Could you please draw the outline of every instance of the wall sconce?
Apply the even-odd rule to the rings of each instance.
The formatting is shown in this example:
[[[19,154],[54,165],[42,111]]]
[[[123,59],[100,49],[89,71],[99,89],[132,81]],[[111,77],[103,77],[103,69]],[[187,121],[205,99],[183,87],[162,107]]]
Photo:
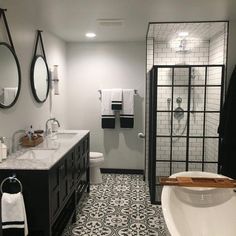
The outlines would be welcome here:
[[[58,70],[58,65],[54,65],[52,70],[51,73],[51,89],[54,89],[54,95],[59,95],[59,85]]]

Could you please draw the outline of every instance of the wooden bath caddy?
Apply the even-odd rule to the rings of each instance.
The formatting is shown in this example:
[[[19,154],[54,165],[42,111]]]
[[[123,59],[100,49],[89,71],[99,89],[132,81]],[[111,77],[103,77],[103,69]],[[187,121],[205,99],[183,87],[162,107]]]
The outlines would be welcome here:
[[[216,178],[196,177],[178,177],[174,178],[164,177],[160,177],[159,180],[161,185],[175,186],[190,187],[205,187],[224,188],[235,188],[236,186],[236,180],[232,180],[227,178]]]
[[[34,147],[43,142],[43,137],[39,135],[35,136],[30,140],[27,136],[22,137],[21,140],[21,145],[25,147]]]

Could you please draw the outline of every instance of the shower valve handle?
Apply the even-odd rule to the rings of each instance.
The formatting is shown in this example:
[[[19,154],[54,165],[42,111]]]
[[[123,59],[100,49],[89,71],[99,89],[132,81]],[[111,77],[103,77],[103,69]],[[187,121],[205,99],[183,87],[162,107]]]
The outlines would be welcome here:
[[[145,135],[142,133],[138,133],[138,137],[141,138],[145,138]]]

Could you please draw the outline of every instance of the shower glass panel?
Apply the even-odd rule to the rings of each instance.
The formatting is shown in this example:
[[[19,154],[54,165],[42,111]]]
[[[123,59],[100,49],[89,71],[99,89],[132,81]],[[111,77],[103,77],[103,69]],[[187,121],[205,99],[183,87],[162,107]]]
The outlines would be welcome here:
[[[203,136],[204,118],[204,112],[197,112],[199,113],[194,112],[190,112],[189,127],[189,136],[194,137],[201,137]]]
[[[172,174],[173,174],[187,170],[186,169],[186,164],[183,162],[172,162],[172,169],[171,170]]]
[[[189,171],[202,171],[202,164],[196,163],[189,163]]]
[[[218,156],[219,142],[217,138],[206,138],[205,141],[205,154],[204,154],[206,162],[217,162],[218,160]]]
[[[149,73],[150,77],[149,112],[149,165],[151,176],[149,183],[151,198],[151,202],[160,202],[161,192],[162,187],[159,183],[159,177],[171,175],[178,172],[195,170],[217,172],[218,168],[218,149],[219,137],[217,131],[219,121],[219,117],[222,104],[224,69],[224,65],[176,65],[171,66],[163,65],[156,65]]]
[[[202,162],[203,150],[203,138],[199,138],[199,137],[197,138],[189,138],[189,162],[196,162],[200,163]]]
[[[159,133],[159,135],[168,136],[170,131],[169,128],[169,124],[168,117],[172,116],[171,115],[171,112],[156,112],[158,113],[157,116],[157,133]]]
[[[192,67],[192,85],[199,85],[204,86],[205,84],[205,71],[206,73],[205,67]]]
[[[157,149],[157,160],[164,161],[162,160],[166,161],[169,161],[169,153],[170,143],[170,139],[169,137],[165,138],[167,137],[160,137],[162,138],[157,137],[156,139],[156,143],[159,145],[156,145]]]
[[[184,161],[185,163],[186,157],[185,159],[186,147],[186,138],[173,138],[172,141],[172,160],[175,161]]]

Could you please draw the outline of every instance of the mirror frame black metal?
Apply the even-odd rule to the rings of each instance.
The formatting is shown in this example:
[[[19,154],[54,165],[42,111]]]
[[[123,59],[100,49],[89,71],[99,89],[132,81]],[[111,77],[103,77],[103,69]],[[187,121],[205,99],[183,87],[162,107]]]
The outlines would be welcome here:
[[[47,99],[49,92],[50,80],[49,82],[50,76],[49,70],[48,66],[45,52],[43,42],[41,33],[43,32],[41,30],[37,30],[37,32],[36,43],[33,57],[30,70],[30,78],[31,90],[35,99],[38,103],[44,103]],[[47,88],[46,95],[45,99],[41,100],[38,96],[35,88],[34,77],[34,70],[36,62],[38,58],[42,58],[44,61],[46,66],[47,74]],[[42,55],[37,55],[37,49],[39,41],[41,43],[42,53]]]
[[[48,66],[43,56],[39,55],[35,55],[33,58],[31,66],[30,78],[31,84],[31,89],[34,97],[36,101],[40,103],[44,103],[46,100],[48,96],[49,90],[49,71]],[[34,75],[34,71],[36,62],[38,58],[42,58],[43,59],[46,66],[47,74],[47,88],[46,95],[45,99],[41,100],[38,96],[35,88]]]
[[[15,50],[9,28],[5,14],[6,9],[4,9],[0,8],[0,18],[3,17],[4,24],[7,32],[8,37],[10,44],[9,44],[5,42],[0,42],[0,45],[2,45],[8,48],[14,57],[16,63],[18,74],[18,88],[17,93],[15,98],[12,102],[12,103],[8,105],[3,105],[5,104],[0,103],[0,108],[6,109],[12,107],[17,101],[20,93],[21,87],[21,73],[20,64],[17,56]]]

